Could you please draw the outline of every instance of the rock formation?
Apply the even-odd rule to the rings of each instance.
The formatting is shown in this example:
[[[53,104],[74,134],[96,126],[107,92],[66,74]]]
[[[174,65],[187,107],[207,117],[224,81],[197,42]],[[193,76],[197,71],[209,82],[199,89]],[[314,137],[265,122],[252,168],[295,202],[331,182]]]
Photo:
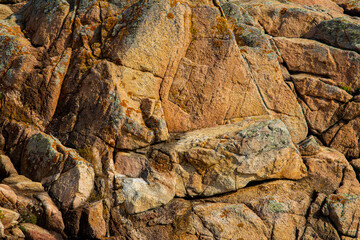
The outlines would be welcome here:
[[[128,0],[52,0],[0,0],[0,238],[15,239],[187,239],[295,239],[360,239],[360,79],[360,2],[352,0],[288,0]]]

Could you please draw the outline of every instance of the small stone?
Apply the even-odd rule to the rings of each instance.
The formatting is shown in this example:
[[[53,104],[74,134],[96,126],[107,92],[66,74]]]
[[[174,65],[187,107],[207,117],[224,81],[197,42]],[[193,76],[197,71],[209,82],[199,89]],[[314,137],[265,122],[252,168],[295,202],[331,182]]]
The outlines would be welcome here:
[[[15,192],[8,186],[4,184],[0,184],[0,205],[3,205],[7,203],[11,203],[11,204],[15,205],[17,201],[17,196]]]
[[[317,142],[313,135],[309,137],[303,141],[299,143],[299,149],[302,156],[309,156],[314,155],[320,152],[321,151],[320,146]]]
[[[1,4],[0,5],[0,20],[6,19],[8,17],[12,14],[13,14],[13,12],[7,5]]]
[[[25,235],[24,234],[19,227],[13,227],[11,231],[14,236],[21,238],[25,238]]]
[[[18,175],[17,171],[14,166],[9,157],[5,155],[0,155],[0,179],[6,177],[12,176],[14,175]]]
[[[18,223],[17,220],[19,219],[20,215],[20,214],[16,212],[6,208],[0,207],[0,219],[5,229],[6,229],[10,228]]]

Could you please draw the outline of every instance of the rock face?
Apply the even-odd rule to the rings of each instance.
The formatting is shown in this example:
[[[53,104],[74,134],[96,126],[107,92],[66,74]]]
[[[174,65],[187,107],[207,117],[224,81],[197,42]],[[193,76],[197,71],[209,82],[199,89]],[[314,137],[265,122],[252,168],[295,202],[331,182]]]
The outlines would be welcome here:
[[[218,1],[202,0],[169,1],[163,0],[100,1],[70,0],[0,0],[0,238],[17,239],[100,239],[110,237],[123,239],[359,239],[360,153],[360,4],[352,0],[289,1],[273,0],[222,0]]]

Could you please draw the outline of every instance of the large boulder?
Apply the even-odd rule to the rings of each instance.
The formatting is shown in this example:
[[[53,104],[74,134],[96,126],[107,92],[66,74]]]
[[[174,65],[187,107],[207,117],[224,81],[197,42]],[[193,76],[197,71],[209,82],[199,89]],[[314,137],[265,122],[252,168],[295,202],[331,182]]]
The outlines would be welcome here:
[[[233,191],[246,186],[249,182],[275,178],[281,178],[300,179],[306,176],[306,168],[298,152],[292,142],[288,131],[283,123],[278,120],[254,120],[248,119],[235,124],[189,132],[185,134],[176,142],[170,147],[165,144],[154,148],[166,153],[170,158],[177,174],[176,187],[176,192],[177,196],[208,196]],[[161,158],[155,156],[154,161],[161,165]]]

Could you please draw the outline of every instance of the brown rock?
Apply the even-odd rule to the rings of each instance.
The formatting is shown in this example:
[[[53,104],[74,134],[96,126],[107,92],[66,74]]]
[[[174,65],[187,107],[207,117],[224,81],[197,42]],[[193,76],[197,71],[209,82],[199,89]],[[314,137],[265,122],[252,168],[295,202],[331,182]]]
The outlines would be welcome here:
[[[72,95],[69,104],[73,106],[70,110],[65,104],[59,107],[66,107],[64,116],[60,116],[54,123],[58,123],[56,127],[60,132],[67,135],[70,131],[70,139],[77,139],[78,144],[82,142],[91,146],[94,142],[92,139],[96,136],[100,136],[102,140],[111,146],[121,149],[135,149],[140,147],[144,147],[157,140],[166,140],[167,127],[162,114],[162,107],[159,101],[159,96],[158,92],[160,87],[161,79],[152,75],[152,74],[135,70],[122,66],[118,66],[113,63],[106,61],[102,61],[93,67],[83,81],[83,83],[79,90],[79,94]],[[144,98],[148,98],[155,99],[156,109],[152,112],[150,116],[143,115],[141,109],[141,103]],[[158,124],[149,124],[144,120],[152,116],[159,120]],[[78,103],[82,103],[85,108],[79,113],[78,111],[80,107]],[[94,105],[94,99],[100,98]],[[85,139],[86,135],[93,136]]]
[[[65,228],[62,216],[62,214],[52,200],[48,194],[44,192],[45,193],[40,193],[35,196],[36,198],[40,200],[43,206],[45,215],[46,228],[60,233],[63,232],[64,228]]]
[[[12,227],[18,223],[17,219],[18,220],[20,216],[20,214],[16,212],[6,208],[0,207],[0,213],[1,217],[0,221],[1,221],[4,227],[4,229],[7,229]]]
[[[2,182],[3,183],[8,185],[14,189],[18,191],[25,191],[42,192],[45,190],[40,182],[34,182],[32,181],[28,178],[22,175],[15,175],[4,179]]]
[[[321,192],[328,194],[333,193],[337,189],[338,189],[344,177],[345,170],[349,165],[344,155],[337,151],[325,147],[321,147],[321,151],[314,155],[310,156],[303,156],[303,159],[307,167],[308,171],[308,178],[303,181],[310,181],[312,186],[316,191]]]
[[[129,177],[140,177],[141,173],[145,170],[148,164],[148,159],[144,156],[139,154],[131,153],[117,152],[114,159],[115,169],[118,173],[125,175]]]
[[[351,164],[356,172],[360,172],[360,159],[354,159],[352,160],[351,160],[350,164]]]
[[[5,178],[11,176],[19,174],[17,172],[17,171],[14,166],[9,157],[5,155],[0,155],[0,174],[1,178]]]
[[[77,209],[65,211],[63,216],[64,216],[65,229],[65,233],[70,237],[72,236],[76,236],[79,234],[80,226],[80,222],[82,214],[82,208],[79,208]]]
[[[324,205],[327,196],[323,193],[318,194],[308,210],[308,218],[307,220],[309,224],[304,229],[303,239],[334,239],[339,240],[341,239],[338,232],[327,217],[323,215],[321,210]]]
[[[352,99],[352,96],[344,90],[332,85],[328,84],[326,79],[316,77],[304,74],[291,75],[293,81],[300,100],[299,100],[306,117],[308,125],[311,131],[320,134],[326,130],[341,119],[343,106]]]
[[[20,226],[25,235],[27,239],[34,240],[56,240],[55,236],[46,230],[36,225],[29,223],[21,223]]]
[[[25,235],[24,234],[19,227],[15,227],[11,229],[12,234],[17,237],[20,238],[25,238]]]
[[[237,238],[262,239],[268,239],[271,233],[260,217],[244,204],[236,204],[214,203],[208,203],[206,204],[201,204],[194,206],[194,213],[200,220],[203,225],[206,229],[211,229],[211,231],[201,235],[210,239],[219,239],[228,238],[233,239]],[[195,224],[195,231],[197,230]]]
[[[341,6],[345,11],[345,13],[355,14],[359,14],[360,12],[360,5],[357,1],[347,0],[334,0],[334,2]]]
[[[177,54],[180,54],[184,47],[187,47],[190,27],[190,10],[188,5],[184,4],[176,4],[173,8],[168,1],[159,1],[146,3],[137,9],[136,3],[130,7],[129,11],[139,11],[137,17],[136,21],[132,21],[110,38],[105,43],[106,49],[105,56],[110,57],[113,61],[118,62],[127,67],[132,69],[141,70],[152,73],[156,76],[162,77],[166,76],[170,73],[167,68],[176,62]],[[162,27],[150,28],[148,26],[156,26]],[[136,32],[136,34],[131,34],[131,32]],[[128,16],[123,17],[128,19]]]
[[[299,146],[299,150],[302,156],[308,156],[315,155],[321,151],[320,145],[319,145],[314,136],[311,136],[309,137],[303,141],[299,143],[298,148]]]
[[[64,208],[76,208],[83,205],[89,197],[94,187],[94,180],[95,176],[93,169],[85,163],[82,163],[61,174],[59,178],[52,184],[49,190],[54,198],[61,203]]]
[[[360,22],[350,18],[344,16],[344,17],[335,18],[330,20],[324,21],[319,24],[312,29],[307,36],[307,37],[321,41],[326,43],[332,46],[344,49],[352,50],[360,53],[360,43],[359,39],[360,33]]]
[[[70,9],[70,4],[66,1],[61,0],[57,0],[50,3],[42,1],[32,2],[26,6],[23,10],[23,14],[26,20],[25,31],[32,33],[31,40],[34,45],[49,47],[58,35],[62,25],[65,19],[68,14]],[[34,12],[39,14],[33,14]],[[49,11],[51,9],[54,11]],[[43,24],[38,24],[40,22]]]
[[[359,134],[360,122],[360,118],[356,118],[346,123],[340,122],[334,126],[324,133],[323,133],[322,137],[326,145],[339,151],[343,153],[346,157],[355,158],[359,157],[359,152],[360,154],[358,139],[360,138]]]
[[[8,186],[4,184],[0,184],[0,202],[1,206],[5,206],[6,204],[10,204],[15,205],[17,201],[17,196],[15,192]]]
[[[360,217],[359,212],[359,196],[351,194],[333,194],[328,196],[326,200],[326,204],[322,210],[325,215],[330,217],[330,218],[334,223],[339,232],[345,235],[353,237],[359,237],[360,235],[358,234]]]
[[[330,10],[335,11],[341,13],[343,13],[344,10],[338,5],[335,3],[338,1],[326,0],[290,0],[290,2],[299,4],[300,5],[305,5],[313,7],[321,7]]]
[[[306,8],[300,5],[288,3],[281,3],[277,1],[271,0],[266,1],[266,3],[260,0],[254,1],[247,1],[242,5],[249,13],[265,30],[269,34],[273,36],[292,37],[301,37],[305,35],[312,27],[316,25],[322,21],[330,19],[331,17],[325,13],[310,8]]]
[[[0,222],[0,237],[4,238],[5,236],[5,232],[4,231],[5,229],[1,221]]]
[[[254,181],[275,178],[284,178],[299,179],[306,176],[306,168],[291,141],[290,135],[281,121],[277,120],[254,120],[249,118],[239,123],[211,128],[198,130],[184,134],[178,141],[169,146],[165,144],[156,148],[170,156],[174,156],[172,160],[174,164],[177,176],[176,185],[176,194],[179,196],[208,196],[233,191],[246,186],[250,181]]]
[[[13,14],[13,12],[7,5],[1,4],[0,5],[0,20],[6,19],[8,17],[12,14]]]
[[[352,51],[347,51],[327,46],[327,45],[311,40],[295,38],[285,38],[279,37],[274,39],[276,44],[281,53],[281,55],[290,71],[300,72],[313,74],[321,76],[327,76],[340,85],[342,82],[347,85],[355,88],[360,86],[359,78],[360,74],[360,67],[359,63],[360,55]]]
[[[92,238],[100,239],[105,236],[107,232],[106,223],[103,216],[104,212],[104,209],[102,201],[98,201],[90,204],[85,207],[83,211],[84,225],[82,228],[83,232],[83,234]]]
[[[260,96],[256,89],[256,85],[251,79],[250,75],[246,68],[246,64],[242,58],[236,44],[233,40],[219,40],[204,38],[192,42],[186,55],[181,62],[175,77],[165,84],[170,86],[168,98],[163,95],[164,103],[164,110],[166,119],[170,132],[182,132],[200,128],[213,126],[217,124],[223,124],[228,120],[241,117],[248,116],[264,115],[268,113]],[[225,70],[218,67],[219,65],[225,66]],[[209,52],[207,49],[213,49]]]
[[[304,116],[295,96],[290,89],[284,82],[282,77],[281,68],[277,60],[276,53],[272,50],[268,50],[256,48],[244,48],[242,54],[251,71],[251,75],[259,90],[262,100],[272,116],[284,122],[290,133],[293,142],[297,143],[305,139],[308,131]],[[262,63],[261,67],[257,64],[260,62]]]

